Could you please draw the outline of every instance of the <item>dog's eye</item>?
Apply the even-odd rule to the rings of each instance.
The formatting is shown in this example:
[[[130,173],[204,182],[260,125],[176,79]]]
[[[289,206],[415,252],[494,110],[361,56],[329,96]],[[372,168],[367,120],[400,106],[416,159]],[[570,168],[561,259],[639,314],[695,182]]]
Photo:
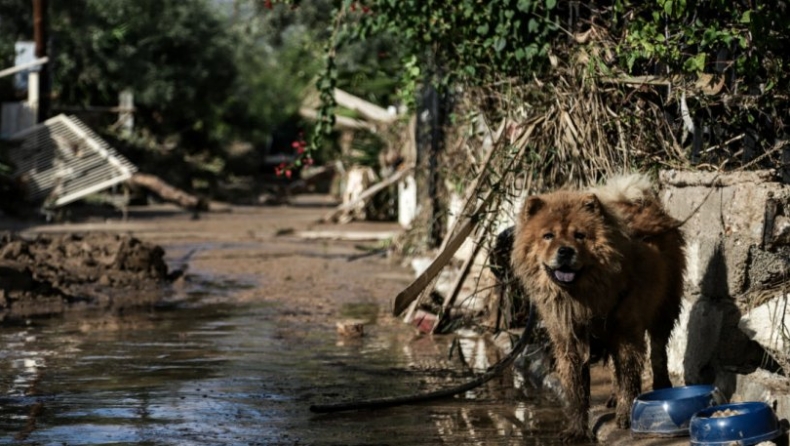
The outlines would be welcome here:
[[[543,234],[543,239],[546,240],[551,240],[554,238],[554,234],[550,232]]]
[[[586,238],[586,234],[577,231],[577,232],[574,233],[574,238],[579,241],[581,241],[585,239]]]

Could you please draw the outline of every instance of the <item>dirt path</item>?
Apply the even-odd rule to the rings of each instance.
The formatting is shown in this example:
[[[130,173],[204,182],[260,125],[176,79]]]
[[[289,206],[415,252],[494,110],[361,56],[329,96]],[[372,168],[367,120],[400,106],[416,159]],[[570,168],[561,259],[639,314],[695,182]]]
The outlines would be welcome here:
[[[286,302],[288,310],[277,316],[294,333],[317,332],[334,333],[337,321],[378,311],[377,326],[387,325],[401,329],[401,322],[387,314],[393,299],[414,277],[411,271],[384,258],[373,256],[350,260],[362,252],[360,246],[375,247],[381,238],[386,238],[400,230],[395,223],[353,223],[345,225],[317,224],[317,219],[328,211],[332,203],[322,196],[301,196],[296,205],[284,207],[234,207],[232,212],[204,214],[197,218],[174,207],[161,206],[130,209],[129,221],[93,219],[77,224],[27,226],[0,221],[0,230],[15,229],[28,240],[42,235],[54,239],[71,234],[91,234],[118,245],[119,236],[136,238],[147,244],[163,246],[170,270],[186,268],[186,277],[222,278],[216,282],[236,288],[232,293],[219,295],[216,299],[227,299],[229,295],[239,303]],[[608,371],[598,370],[594,385],[594,402],[603,403],[609,391]],[[606,444],[632,444],[629,433],[610,429],[605,422],[600,432]],[[181,279],[168,286],[168,293],[177,294],[191,285]],[[357,241],[329,240],[332,236],[342,234]],[[645,441],[640,444],[686,444],[667,440],[659,442]],[[560,428],[544,424],[540,435],[554,435],[543,430]],[[202,296],[203,301],[210,301],[214,296]],[[460,404],[473,405],[473,401]]]
[[[95,218],[79,223],[27,226],[0,220],[0,230],[15,230],[24,238],[30,240],[24,248],[43,246],[37,259],[48,259],[58,265],[73,261],[97,258],[99,263],[118,263],[113,272],[130,272],[129,277],[84,270],[72,281],[81,284],[75,292],[87,290],[91,282],[99,288],[112,282],[137,291],[150,288],[150,283],[141,285],[144,274],[132,264],[136,258],[129,254],[118,260],[117,251],[129,245],[145,245],[150,253],[156,245],[161,245],[171,273],[182,268],[214,275],[232,276],[253,286],[235,295],[239,300],[262,300],[288,298],[292,306],[300,311],[294,317],[294,323],[333,324],[340,315],[338,311],[350,296],[366,294],[371,301],[386,302],[411,280],[410,272],[396,265],[387,278],[375,275],[388,260],[378,257],[367,257],[354,261],[347,260],[363,252],[357,247],[375,247],[379,238],[385,238],[399,230],[395,223],[354,223],[340,226],[315,223],[333,203],[325,196],[302,196],[294,207],[234,207],[232,212],[201,214],[197,219],[177,208],[166,205],[130,209],[129,220]],[[161,253],[150,261],[157,266],[150,276],[161,283],[167,273],[161,271]],[[357,235],[357,241],[332,241],[322,238],[341,234]],[[90,249],[84,246],[103,244],[102,256],[85,254]],[[7,248],[7,259],[21,259],[14,245]],[[65,239],[76,241],[65,248],[50,246]],[[53,259],[53,253],[62,256],[64,260]],[[64,275],[65,271],[56,270],[52,273]],[[43,238],[45,242],[37,242],[35,238]]]

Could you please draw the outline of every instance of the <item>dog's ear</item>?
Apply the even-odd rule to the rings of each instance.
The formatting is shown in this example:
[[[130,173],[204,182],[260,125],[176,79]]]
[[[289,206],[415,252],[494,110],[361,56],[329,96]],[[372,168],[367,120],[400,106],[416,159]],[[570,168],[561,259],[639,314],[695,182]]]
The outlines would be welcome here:
[[[533,216],[544,207],[545,203],[540,197],[536,196],[529,196],[526,200],[523,206],[522,215],[526,218]]]
[[[583,209],[594,214],[601,214],[601,203],[598,198],[595,194],[590,193],[584,196],[581,201]]]

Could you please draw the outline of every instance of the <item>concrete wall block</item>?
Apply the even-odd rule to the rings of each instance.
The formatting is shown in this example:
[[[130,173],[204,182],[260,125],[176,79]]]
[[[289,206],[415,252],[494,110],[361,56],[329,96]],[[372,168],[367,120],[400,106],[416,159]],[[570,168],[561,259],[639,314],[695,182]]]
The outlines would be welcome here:
[[[707,299],[699,299],[695,301],[684,300],[680,317],[671,337],[668,347],[669,372],[680,379],[684,384],[694,384],[706,382],[711,382],[714,377],[711,373],[710,365],[713,361],[722,329],[723,313],[716,303]]]
[[[764,250],[756,246],[752,246],[750,250],[750,260],[747,271],[748,275],[749,288],[754,289],[762,289],[769,288],[778,284],[785,282],[790,275],[790,246],[780,246],[775,248],[773,252]]]
[[[773,298],[749,311],[741,317],[738,326],[744,333],[774,355],[782,356],[787,362],[790,349],[790,297],[785,293],[781,293]]]
[[[713,239],[703,239],[697,238],[688,240],[686,252],[687,271],[686,278],[686,290],[687,298],[695,300],[697,296],[701,295],[703,287],[710,293],[717,295],[727,292],[727,280],[721,280],[720,272],[726,272],[725,268],[714,268],[710,266],[720,264],[721,253],[718,241]]]
[[[725,270],[719,280],[726,280],[726,285],[728,293],[722,296],[726,297],[740,294],[745,292],[749,285],[749,274],[748,276],[751,249],[755,247],[751,240],[745,240],[741,237],[735,236],[725,237],[722,242],[722,254],[721,265]]]
[[[731,395],[735,390],[735,373],[751,373],[760,367],[764,359],[764,350],[736,327],[741,313],[731,300],[713,300],[706,298],[700,298],[695,301],[683,300],[681,314],[668,346],[668,365],[670,374],[676,378],[677,383],[687,384],[714,383],[727,395]]]
[[[780,215],[775,218],[773,232],[773,242],[777,244],[784,245],[790,245],[790,218],[784,215]],[[788,206],[785,204],[783,207],[784,212],[788,212]]]
[[[744,291],[749,281],[748,275],[750,254],[749,247],[740,240],[735,238],[722,238],[702,237],[692,238],[687,235],[686,259],[687,263],[686,284],[687,299],[695,300],[700,295],[713,299],[723,299]]]
[[[690,295],[704,295],[716,298],[723,296],[742,294],[754,286],[771,281],[789,272],[787,256],[777,256],[761,249],[767,239],[772,242],[772,248],[786,238],[790,241],[790,221],[784,214],[790,199],[790,187],[773,181],[769,171],[719,174],[668,171],[661,174],[663,186],[661,197],[670,214],[682,221],[687,220],[683,226],[683,230],[689,243],[687,249],[688,272],[687,277],[687,290]],[[778,210],[771,214],[771,206]],[[766,238],[765,230],[771,231]],[[755,260],[762,263],[753,264]]]
[[[763,401],[774,407],[776,413],[779,419],[790,419],[790,380],[784,377],[764,371],[759,370],[749,375],[739,375],[737,378],[737,385],[736,392],[732,399],[734,401]]]
[[[660,175],[663,190],[661,196],[670,213],[680,220],[690,219],[683,227],[690,237],[698,237],[737,236],[747,243],[753,242],[758,244],[762,243],[766,205],[769,198],[786,203],[790,196],[790,186],[775,182],[770,171],[750,172],[741,172],[711,175],[711,173],[666,171]]]
[[[752,291],[779,286],[790,277],[790,186],[776,182],[774,174],[768,171],[734,173],[730,174],[667,171],[660,174],[662,186],[661,197],[670,214],[684,222],[683,228],[687,241],[687,257],[686,294],[680,319],[671,339],[668,352],[670,372],[686,384],[712,382],[737,400],[762,400],[777,403],[780,414],[790,418],[790,381],[765,370],[776,370],[777,363],[770,363],[766,350],[781,361],[790,349],[790,309],[785,295],[753,309],[742,317],[742,312],[749,308]]]

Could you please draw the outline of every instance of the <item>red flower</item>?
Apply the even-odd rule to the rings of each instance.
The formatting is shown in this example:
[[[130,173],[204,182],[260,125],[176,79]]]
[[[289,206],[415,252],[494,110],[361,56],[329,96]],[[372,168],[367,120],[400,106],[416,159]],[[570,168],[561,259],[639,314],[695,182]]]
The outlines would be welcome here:
[[[301,140],[293,141],[291,145],[294,150],[300,155],[304,153],[306,149],[307,145],[308,144],[304,141],[300,139]]]
[[[273,9],[273,5],[271,0],[265,0],[264,3],[264,7],[267,9]]]

